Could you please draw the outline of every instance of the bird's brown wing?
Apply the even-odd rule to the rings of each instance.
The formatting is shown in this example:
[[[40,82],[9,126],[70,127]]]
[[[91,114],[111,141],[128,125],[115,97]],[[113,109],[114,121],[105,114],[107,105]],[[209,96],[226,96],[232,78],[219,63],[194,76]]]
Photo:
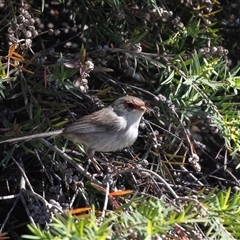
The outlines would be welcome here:
[[[112,108],[108,107],[81,118],[75,122],[66,127],[63,131],[63,133],[87,133],[108,132],[116,132],[125,129],[127,124],[125,119],[122,117],[117,115],[112,109]]]

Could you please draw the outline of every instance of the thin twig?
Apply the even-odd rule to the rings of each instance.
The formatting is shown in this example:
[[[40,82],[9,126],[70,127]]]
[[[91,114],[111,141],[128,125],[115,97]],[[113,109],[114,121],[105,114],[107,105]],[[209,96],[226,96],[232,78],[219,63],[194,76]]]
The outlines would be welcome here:
[[[154,172],[148,169],[138,168],[134,167],[136,168],[129,168],[121,170],[112,174],[115,176],[125,173],[130,172],[138,172],[149,173],[151,176],[152,177],[154,176],[155,177],[161,181],[171,193],[172,194],[174,198],[178,198],[178,196],[175,192],[170,186],[161,176]]]
[[[90,180],[94,183],[99,185],[102,186],[102,183],[99,181],[92,175],[88,172],[81,166],[78,164],[70,157],[58,148],[54,146],[44,139],[40,139],[38,140],[44,144],[44,145],[57,153],[64,159],[72,165],[75,169],[81,173]]]

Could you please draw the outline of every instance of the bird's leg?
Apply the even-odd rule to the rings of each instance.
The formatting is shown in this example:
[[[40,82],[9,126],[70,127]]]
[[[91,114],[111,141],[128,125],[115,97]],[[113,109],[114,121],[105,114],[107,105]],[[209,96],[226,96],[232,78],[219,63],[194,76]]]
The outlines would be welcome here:
[[[100,168],[99,165],[94,158],[94,157],[87,156],[89,157],[89,162],[92,163],[97,172],[98,172],[97,175],[93,174],[96,176],[102,176],[103,174],[103,173]]]
[[[94,156],[94,158],[95,164],[97,159],[101,164],[111,168],[115,167],[111,164],[111,163],[101,159],[102,158],[100,158],[96,156]]]
[[[84,149],[89,159],[89,162],[92,163],[98,173],[97,172],[97,176],[102,176],[103,174],[99,166],[99,165],[94,158],[94,155],[95,151],[91,149],[87,149],[84,145]]]
[[[89,148],[87,152],[86,150],[87,156],[88,156],[90,161],[94,166],[98,173],[93,177],[100,176],[104,175],[103,174],[100,168],[99,167],[99,163],[97,162],[98,160],[101,164],[106,166],[110,168],[111,169],[115,168],[114,167],[112,164],[106,161],[105,161],[98,157],[93,154],[96,152],[90,149]]]

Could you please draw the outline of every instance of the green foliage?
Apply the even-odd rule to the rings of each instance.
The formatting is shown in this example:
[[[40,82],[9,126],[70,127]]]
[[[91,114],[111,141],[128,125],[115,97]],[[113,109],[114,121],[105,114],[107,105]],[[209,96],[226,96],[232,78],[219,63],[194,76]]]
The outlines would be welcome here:
[[[229,99],[238,94],[238,77],[235,75],[239,74],[239,66],[236,66],[233,70],[229,71],[226,63],[223,59],[217,58],[206,59],[200,54],[194,54],[185,60],[180,56],[175,58],[172,63],[174,67],[173,71],[166,80],[160,83],[162,87],[166,85],[171,86],[169,94],[170,99],[175,102],[178,107],[182,109],[182,119],[188,119],[189,116],[206,116],[213,119],[212,126],[216,126],[222,132],[226,146],[232,149],[232,154],[236,153],[240,148],[239,142],[240,143],[238,131],[239,123],[239,111],[237,111],[238,103],[230,102]],[[206,106],[204,110],[202,110],[202,106]]]
[[[47,75],[47,81],[52,82],[56,82],[61,89],[63,89],[64,84],[65,85],[64,81],[75,75],[79,70],[79,68],[68,68],[64,65],[65,61],[62,55],[61,55],[57,63],[52,66],[52,68],[49,67],[50,74]]]
[[[211,226],[208,231],[208,236],[211,236],[211,239],[232,239],[231,236],[239,240],[240,234],[240,211],[239,207],[240,201],[240,192],[237,192],[231,195],[231,190],[230,188],[226,191],[222,190],[215,195],[214,192],[209,193],[206,197],[204,201],[204,205],[205,205],[209,212]]]
[[[69,214],[62,216],[58,214],[49,225],[49,230],[42,231],[39,227],[35,227],[29,224],[29,229],[33,234],[21,236],[25,239],[80,239],[108,239],[111,235],[111,239],[127,239],[134,233],[143,239],[151,239],[154,237],[164,235],[173,231],[177,225],[190,231],[194,224],[204,225],[206,229],[206,236],[210,239],[232,239],[231,236],[239,238],[240,226],[240,215],[239,211],[240,197],[240,192],[236,193],[231,196],[231,188],[224,192],[223,190],[216,194],[217,188],[206,196],[202,203],[190,198],[184,198],[179,200],[181,211],[178,208],[171,206],[163,200],[150,200],[136,199],[128,209],[122,208],[113,212],[109,212],[103,221],[96,214],[93,207],[91,214],[82,216],[75,217]]]
[[[90,215],[81,218],[81,216],[77,218],[69,214],[65,216],[57,215],[49,225],[49,231],[41,231],[40,227],[28,226],[33,235],[24,235],[23,238],[28,239],[80,239],[107,239],[110,235],[112,239],[127,239],[133,232],[137,232],[143,239],[150,239],[154,236],[165,233],[173,229],[176,224],[185,224],[189,222],[200,222],[204,223],[208,220],[202,219],[194,220],[198,213],[191,213],[191,207],[187,207],[180,213],[172,207],[166,207],[166,203],[162,200],[146,200],[144,201],[135,202],[135,207],[130,207],[130,209],[120,210],[108,213],[103,222],[100,222],[100,218],[96,216],[93,208]]]

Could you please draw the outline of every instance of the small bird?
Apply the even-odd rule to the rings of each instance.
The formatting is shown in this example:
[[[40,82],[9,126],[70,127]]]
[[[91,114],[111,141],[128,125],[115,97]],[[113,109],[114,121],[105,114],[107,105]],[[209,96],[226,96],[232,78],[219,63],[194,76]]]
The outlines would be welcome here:
[[[68,139],[79,144],[83,145],[85,152],[91,160],[96,152],[112,152],[131,146],[136,140],[138,136],[138,129],[141,118],[145,112],[150,110],[141,99],[131,96],[125,96],[116,100],[109,106],[93,113],[85,116],[63,129],[42,133],[1,141],[0,144],[10,142],[15,142],[58,135],[62,135]]]

